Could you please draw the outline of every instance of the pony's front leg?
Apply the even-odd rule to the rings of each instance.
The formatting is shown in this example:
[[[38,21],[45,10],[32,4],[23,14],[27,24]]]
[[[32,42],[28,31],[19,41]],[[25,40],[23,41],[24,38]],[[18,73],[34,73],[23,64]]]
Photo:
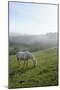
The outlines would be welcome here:
[[[21,67],[21,60],[19,58],[19,64]]]
[[[28,60],[26,60],[26,68],[28,65]]]
[[[24,67],[25,65],[25,59],[24,61]]]

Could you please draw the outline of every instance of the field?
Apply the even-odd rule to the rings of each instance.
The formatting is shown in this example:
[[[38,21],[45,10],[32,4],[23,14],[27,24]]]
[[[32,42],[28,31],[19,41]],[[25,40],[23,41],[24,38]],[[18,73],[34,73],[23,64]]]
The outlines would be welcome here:
[[[37,61],[37,66],[34,68],[32,63],[29,59],[29,62],[28,67],[24,66],[23,65],[23,61],[21,61],[21,66],[19,66],[19,63],[18,63],[15,55],[10,55],[9,58],[9,88],[21,88],[30,87],[34,87],[39,86],[37,87],[48,86],[53,86],[58,85],[58,61],[57,48],[49,48],[51,49],[47,49],[39,51],[34,52],[33,54],[35,57]]]

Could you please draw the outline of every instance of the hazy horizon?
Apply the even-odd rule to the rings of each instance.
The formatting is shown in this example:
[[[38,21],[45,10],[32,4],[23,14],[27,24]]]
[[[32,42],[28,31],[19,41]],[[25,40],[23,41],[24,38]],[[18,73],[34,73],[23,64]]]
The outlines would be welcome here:
[[[11,32],[10,31],[9,35],[16,36],[22,35],[23,37],[24,35],[27,36],[33,35],[31,36],[39,35],[37,36],[41,35],[52,34],[57,34],[59,32],[48,32],[44,34],[25,34],[17,33],[13,32],[15,33]]]
[[[53,5],[43,4],[37,4],[27,3],[23,3],[9,2],[9,34],[13,33],[21,35],[38,35],[50,33],[57,33],[58,29],[57,31],[57,5]]]

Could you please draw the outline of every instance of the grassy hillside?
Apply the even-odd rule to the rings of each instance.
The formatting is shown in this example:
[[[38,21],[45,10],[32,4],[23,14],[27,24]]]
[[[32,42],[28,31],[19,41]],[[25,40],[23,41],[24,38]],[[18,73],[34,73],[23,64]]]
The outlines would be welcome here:
[[[58,85],[58,66],[57,53],[57,49],[55,48],[50,48],[52,49],[48,49],[40,51],[34,53],[32,54],[36,57],[37,61],[37,67],[34,68],[32,63],[30,60],[29,63],[28,67],[24,66],[23,67],[23,62],[21,62],[21,66],[20,67],[16,59],[16,56],[14,55],[9,56],[9,88],[14,88],[18,87],[16,88],[21,87],[31,87],[35,86],[33,87],[40,86],[53,86]]]

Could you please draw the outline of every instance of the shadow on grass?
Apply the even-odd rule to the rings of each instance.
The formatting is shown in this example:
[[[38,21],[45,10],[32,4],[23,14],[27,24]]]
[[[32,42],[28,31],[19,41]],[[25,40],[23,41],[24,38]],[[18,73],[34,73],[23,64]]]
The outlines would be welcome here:
[[[43,70],[38,73],[38,74],[47,73],[50,71],[47,69],[43,69]]]
[[[17,68],[14,70],[10,72],[9,71],[9,76],[11,76],[15,74],[15,73],[19,73],[20,75],[26,72],[35,68],[36,67],[27,67],[29,68],[25,67],[19,68],[21,67]]]

